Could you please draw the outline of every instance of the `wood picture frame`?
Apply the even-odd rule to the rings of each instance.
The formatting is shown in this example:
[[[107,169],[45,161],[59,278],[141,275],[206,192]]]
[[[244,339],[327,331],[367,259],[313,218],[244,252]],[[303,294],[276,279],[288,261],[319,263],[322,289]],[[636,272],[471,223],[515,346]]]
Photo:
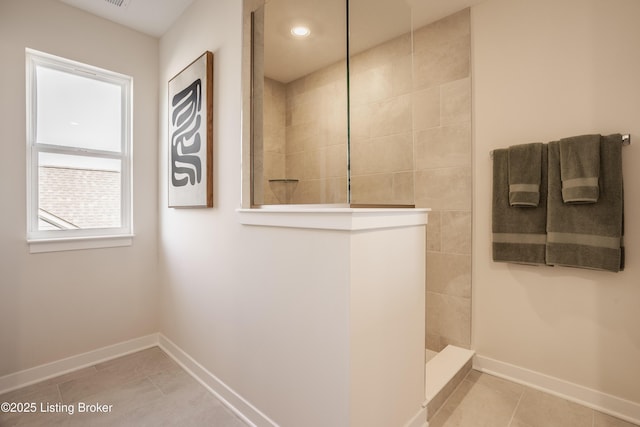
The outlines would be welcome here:
[[[169,123],[168,136],[168,207],[213,207],[213,53],[207,51],[173,77],[168,84],[168,119]]]

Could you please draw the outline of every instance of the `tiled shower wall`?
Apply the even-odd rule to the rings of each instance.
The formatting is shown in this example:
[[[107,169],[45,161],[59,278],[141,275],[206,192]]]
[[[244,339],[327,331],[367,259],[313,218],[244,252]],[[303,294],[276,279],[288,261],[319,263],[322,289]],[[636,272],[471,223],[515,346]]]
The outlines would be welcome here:
[[[347,203],[347,102],[346,63],[342,61],[287,84],[286,91],[287,110],[286,115],[286,177],[298,179],[297,187],[292,193],[292,203]]]
[[[426,340],[428,349],[439,351],[449,343],[468,348],[471,343],[471,225],[472,176],[471,171],[471,91],[470,68],[470,11],[466,9],[414,32],[414,100],[415,206],[432,208],[427,231],[427,306]]]
[[[278,181],[269,182],[269,180],[286,178],[285,162],[286,150],[285,125],[286,103],[286,85],[265,77],[263,97],[265,106],[263,113],[263,157],[264,161],[263,170],[263,204],[282,204],[291,203],[288,199],[290,191],[288,184]]]
[[[351,133],[351,189],[352,203],[361,204],[414,204],[414,188],[413,184],[414,172],[412,125],[413,86],[412,84],[411,37],[409,32],[357,55],[351,59],[350,67]]]
[[[466,9],[415,31],[413,41],[408,33],[351,58],[351,139],[352,203],[381,204],[409,204],[431,208],[427,236],[427,348],[438,351],[448,344],[470,347],[471,289],[471,103],[470,60],[470,12]],[[290,178],[299,182],[265,184],[265,200],[293,203],[346,203],[346,98],[345,63],[341,62],[285,85],[265,80],[265,102],[275,102],[274,114],[265,112],[265,178]],[[286,93],[286,109],[282,111],[282,87]],[[282,144],[283,125],[286,143]]]

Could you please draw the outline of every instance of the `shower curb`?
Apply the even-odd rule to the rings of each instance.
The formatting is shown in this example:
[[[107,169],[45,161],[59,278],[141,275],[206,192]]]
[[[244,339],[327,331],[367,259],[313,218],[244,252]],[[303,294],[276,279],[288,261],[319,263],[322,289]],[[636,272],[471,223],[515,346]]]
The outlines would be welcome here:
[[[472,361],[475,351],[449,345],[426,363],[426,388],[427,410],[427,420],[431,419],[466,376],[472,367]]]

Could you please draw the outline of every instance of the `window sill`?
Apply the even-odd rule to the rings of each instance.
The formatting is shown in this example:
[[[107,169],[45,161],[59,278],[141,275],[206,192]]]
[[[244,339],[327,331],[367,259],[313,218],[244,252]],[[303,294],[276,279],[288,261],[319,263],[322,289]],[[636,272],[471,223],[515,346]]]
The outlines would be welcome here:
[[[427,216],[430,209],[420,208],[357,208],[323,207],[296,205],[292,206],[274,206],[249,209],[237,209],[239,223],[246,225],[311,229],[339,230],[344,231],[356,231],[425,225],[427,221]]]
[[[97,236],[85,237],[63,238],[48,239],[28,240],[29,250],[30,253],[39,253],[65,251],[89,249],[93,249],[132,246],[133,234],[127,235]]]

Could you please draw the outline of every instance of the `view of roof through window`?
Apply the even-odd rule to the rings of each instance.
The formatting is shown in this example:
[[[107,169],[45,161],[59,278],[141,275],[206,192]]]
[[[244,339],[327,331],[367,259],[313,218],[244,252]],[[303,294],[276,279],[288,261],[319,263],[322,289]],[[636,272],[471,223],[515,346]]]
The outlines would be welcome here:
[[[121,222],[120,197],[120,172],[116,170],[102,170],[73,167],[49,166],[39,166],[39,210],[38,214],[40,230],[56,230],[119,227]]]
[[[44,61],[35,65],[35,145],[38,149],[37,156],[37,216],[35,230],[43,231],[122,228],[123,182],[123,153],[125,141],[123,115],[125,88],[120,80],[83,70],[79,68]]]

